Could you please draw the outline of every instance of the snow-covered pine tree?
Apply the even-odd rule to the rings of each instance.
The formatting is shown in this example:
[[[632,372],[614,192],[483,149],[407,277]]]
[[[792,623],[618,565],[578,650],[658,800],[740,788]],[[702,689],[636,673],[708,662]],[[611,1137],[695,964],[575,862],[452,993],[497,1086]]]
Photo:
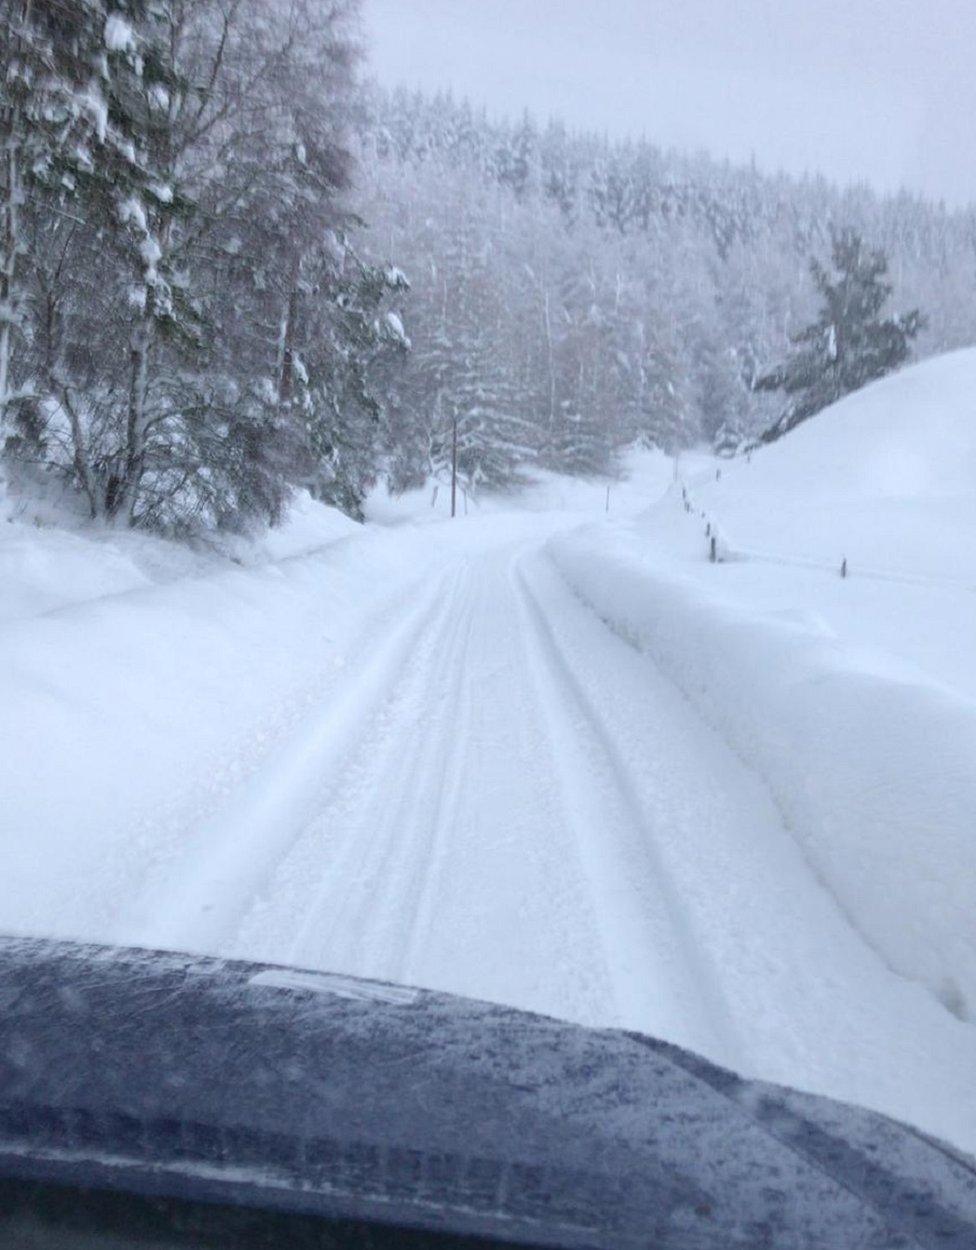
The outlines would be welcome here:
[[[546,198],[557,206],[565,222],[573,222],[578,216],[580,195],[578,163],[580,159],[575,145],[567,134],[565,126],[552,120],[545,131],[540,142],[540,164],[542,172],[542,191]]]
[[[164,480],[170,476],[157,452],[168,430],[151,405],[159,341],[164,340],[176,359],[183,359],[202,344],[203,319],[201,302],[193,292],[188,270],[180,264],[179,248],[197,209],[183,172],[191,138],[187,132],[193,92],[186,54],[187,41],[197,32],[179,0],[158,0],[141,7],[137,26],[119,19],[107,38],[112,51],[126,53],[129,72],[117,78],[110,107],[134,142],[137,177],[116,176],[111,193],[111,215],[118,252],[126,273],[128,369],[125,426],[117,460],[105,486],[105,511],[129,525],[135,523],[147,473]]]
[[[74,97],[50,90],[36,138],[43,139],[45,127],[57,130],[59,145],[33,164],[29,222],[31,296],[36,315],[20,358],[37,391],[31,434],[35,461],[71,478],[87,498],[92,515],[119,515],[131,521],[144,468],[150,420],[146,400],[153,337],[158,327],[175,338],[183,311],[179,278],[169,271],[163,247],[171,220],[182,207],[179,195],[161,174],[173,153],[169,120],[180,93],[172,65],[172,9],[160,0],[77,0],[55,5],[35,1],[31,12],[59,52],[46,55],[48,67],[68,64]]]
[[[501,314],[491,298],[496,293],[483,259],[467,250],[460,256],[450,318],[442,331],[442,343],[449,345],[449,363],[442,376],[440,408],[446,419],[443,436],[447,443],[450,425],[455,419],[458,424],[458,473],[470,492],[505,489],[521,481],[523,472],[534,458],[538,429],[520,412],[520,397],[513,376],[513,352],[498,332]]]
[[[408,217],[414,230],[396,238],[395,249],[405,259],[413,285],[407,324],[414,347],[403,385],[410,398],[411,424],[399,423],[399,433],[416,443],[417,455],[391,448],[395,480],[413,483],[426,474],[445,481],[450,472],[453,425],[458,422],[460,474],[467,489],[504,488],[520,479],[523,467],[533,459],[539,433],[525,381],[526,344],[520,295],[531,291],[533,302],[539,298],[520,269],[517,281],[505,260],[505,249],[519,220],[508,217],[509,209],[520,212],[511,191],[496,187],[487,205],[467,169],[441,167],[431,171],[417,203],[409,202]],[[411,177],[400,191],[409,201]],[[542,327],[534,307],[529,321]]]
[[[621,409],[626,382],[621,378],[616,356],[611,312],[614,299],[614,284],[594,265],[583,268],[579,249],[559,249],[553,260],[547,290],[549,305],[540,326],[545,332],[547,388],[547,416],[541,426],[540,462],[550,470],[588,475],[611,469],[615,442],[613,420]]]
[[[783,365],[758,378],[755,384],[758,391],[784,391],[791,399],[779,419],[761,436],[763,442],[772,442],[847,394],[901,366],[909,357],[911,344],[924,324],[919,310],[891,318],[880,315],[893,289],[885,280],[889,264],[883,250],[868,248],[858,231],[849,228],[832,234],[832,261],[836,274],[831,274],[814,258],[810,269],[823,305],[818,320],[792,337],[796,349]]]
[[[361,518],[364,495],[376,480],[382,404],[380,397],[386,370],[398,370],[410,346],[400,315],[388,302],[403,297],[410,287],[407,278],[394,264],[371,265],[363,261],[346,235],[332,237],[328,245],[307,258],[306,281],[300,325],[301,337],[293,341],[297,407],[293,419],[301,423],[309,473],[304,483],[314,496],[338,506],[349,515]]]
[[[523,199],[528,194],[534,171],[538,138],[532,118],[526,113],[518,126],[510,135],[506,135],[495,153],[495,175],[500,183],[510,188],[518,199]]]
[[[277,56],[271,97],[260,110],[258,127],[240,155],[250,192],[234,230],[238,268],[245,279],[231,323],[255,324],[256,335],[249,346],[257,362],[266,368],[264,394],[275,406],[266,416],[275,433],[268,453],[287,445],[293,469],[284,477],[358,516],[364,492],[376,474],[383,398],[409,343],[396,307],[389,304],[409,289],[404,274],[385,257],[370,264],[360,255],[353,237],[363,224],[346,199],[352,164],[346,141],[356,57],[353,22],[357,5],[350,0],[324,6],[306,0],[287,6],[292,26],[287,57]],[[383,143],[400,142],[389,133]]]
[[[13,406],[15,345],[31,333],[26,306],[30,289],[30,272],[39,255],[32,247],[38,202],[43,200],[51,212],[64,212],[83,184],[89,187],[106,164],[106,157],[124,151],[127,138],[109,123],[108,89],[118,64],[107,39],[122,19],[123,4],[109,0],[0,0],[0,449],[9,431],[5,430],[12,406],[18,410],[24,431],[38,423],[35,388],[28,387]]]
[[[660,448],[670,454],[693,443],[698,430],[694,407],[689,391],[689,372],[680,359],[678,345],[660,325],[647,343],[640,362],[641,379],[637,400],[636,437],[644,446]]]
[[[459,427],[459,449],[458,460],[459,476],[473,496],[482,490],[497,491],[509,489],[525,481],[525,473],[535,458],[535,439],[537,431],[531,422],[518,415],[518,400],[511,388],[498,385],[497,379],[493,388],[482,384],[460,387],[453,401],[457,408]]]
[[[560,472],[584,476],[595,476],[614,471],[613,453],[614,449],[607,437],[607,429],[590,414],[584,413],[575,408],[570,400],[561,400],[559,407],[559,417],[558,422],[546,448],[546,463],[557,466]]]

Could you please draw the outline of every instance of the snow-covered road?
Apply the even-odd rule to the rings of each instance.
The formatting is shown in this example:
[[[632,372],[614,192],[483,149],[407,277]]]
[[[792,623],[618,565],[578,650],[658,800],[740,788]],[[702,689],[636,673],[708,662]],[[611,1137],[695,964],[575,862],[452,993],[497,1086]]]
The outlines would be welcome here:
[[[2,929],[232,955],[429,986],[594,1024],[624,1026],[684,1044],[744,1073],[870,1105],[976,1148],[974,1025],[959,1019],[922,983],[899,976],[849,904],[813,866],[764,782],[628,631],[625,611],[596,610],[565,581],[569,542],[574,570],[610,568],[618,530],[595,527],[577,544],[580,513],[522,511],[444,523],[371,526],[292,559],[94,598],[3,626],[0,758],[8,767],[0,819],[0,925]],[[661,603],[644,585],[644,609],[665,621],[674,610],[662,570]]]
[[[163,946],[190,946],[433,986],[510,1002],[589,1022],[615,1022],[659,1032],[664,1025],[703,1048],[731,1055],[734,1034],[715,971],[706,965],[649,828],[677,838],[686,823],[714,820],[731,795],[689,799],[685,781],[699,766],[694,738],[674,738],[670,706],[646,712],[640,693],[626,691],[640,665],[624,645],[577,604],[532,541],[460,555],[408,612],[394,617],[387,636],[369,641],[369,664],[354,665],[355,681],[313,716],[314,724],[195,839],[207,851],[178,861],[168,884],[139,902],[131,936]],[[622,741],[637,732],[657,759],[642,771],[626,758]],[[680,716],[688,710],[671,694]]]
[[[804,858],[765,788],[656,667],[574,596],[545,551],[546,527],[522,518],[429,532],[450,551],[436,575],[381,610],[347,654],[340,678],[260,767],[159,870],[150,874],[112,933],[118,940],[232,954],[434,987],[521,1006],[586,1023],[622,1025],[680,1042],[746,1073],[824,1091],[927,1121],[929,1109],[956,1107],[955,1139],[973,1135],[969,1093],[976,1083],[972,1027],[956,1020],[922,988],[894,974],[864,941]]]

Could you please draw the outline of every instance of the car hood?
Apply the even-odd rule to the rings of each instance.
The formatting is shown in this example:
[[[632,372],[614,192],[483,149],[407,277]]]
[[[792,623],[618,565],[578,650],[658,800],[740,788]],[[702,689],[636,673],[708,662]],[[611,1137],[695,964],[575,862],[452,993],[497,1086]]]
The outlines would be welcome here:
[[[0,1174],[463,1233],[540,1246],[728,1250],[733,1247],[948,1248],[976,1246],[976,1175],[969,1160],[921,1133],[869,1111],[746,1080],[666,1042],[619,1031],[584,1028],[507,1008],[405,987],[260,964],[158,952],[11,938],[0,940]]]

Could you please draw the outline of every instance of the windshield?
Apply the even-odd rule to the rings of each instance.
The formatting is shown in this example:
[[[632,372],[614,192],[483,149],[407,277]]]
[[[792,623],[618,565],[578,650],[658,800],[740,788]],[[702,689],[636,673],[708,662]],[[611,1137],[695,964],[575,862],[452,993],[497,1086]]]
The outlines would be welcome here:
[[[265,991],[407,1012],[426,990],[670,1044],[742,1079],[817,1095],[888,1117],[969,1157],[976,1149],[976,839],[976,223],[972,115],[976,12],[960,0],[934,0],[924,14],[899,0],[740,0],[520,0],[0,0],[0,935],[247,961]],[[34,1031],[9,1041],[10,1088],[41,1051]],[[178,1100],[189,1081],[175,1040],[169,1070],[145,1060]],[[141,1013],[157,1000],[135,983],[103,1010]],[[11,1029],[27,1028],[26,1003],[10,990]],[[35,1009],[50,1028],[68,984]]]

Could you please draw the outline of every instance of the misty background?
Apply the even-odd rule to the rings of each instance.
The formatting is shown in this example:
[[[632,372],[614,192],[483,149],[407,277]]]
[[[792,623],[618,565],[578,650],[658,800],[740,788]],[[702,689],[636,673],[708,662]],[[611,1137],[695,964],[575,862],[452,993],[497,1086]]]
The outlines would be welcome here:
[[[365,10],[372,72],[384,83],[452,90],[501,114],[529,109],[543,121],[556,114],[574,128],[647,139],[664,147],[705,148],[714,155],[798,174],[816,171],[842,183],[865,181],[881,191],[911,190],[957,205],[976,199],[976,76],[973,72],[976,8],[969,0],[818,0],[685,0],[680,4],[653,0],[368,0]]]

